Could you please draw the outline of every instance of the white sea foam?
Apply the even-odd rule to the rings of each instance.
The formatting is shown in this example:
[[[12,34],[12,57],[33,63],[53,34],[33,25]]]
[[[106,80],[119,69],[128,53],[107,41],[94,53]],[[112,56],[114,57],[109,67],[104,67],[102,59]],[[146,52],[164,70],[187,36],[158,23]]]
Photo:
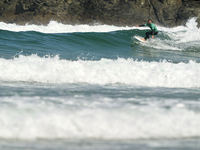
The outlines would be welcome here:
[[[197,26],[197,25],[196,19],[198,18],[192,18],[187,22],[185,27],[181,26],[173,28],[162,28],[163,31],[167,32],[168,35],[174,40],[179,43],[195,41],[199,41],[200,37],[200,30]]]
[[[174,107],[170,109],[165,109],[155,106],[140,107],[132,108],[123,106],[117,109],[97,108],[87,108],[55,107],[54,104],[49,105],[43,101],[44,98],[40,99],[39,97],[23,97],[16,96],[12,97],[5,97],[0,99],[0,100],[6,102],[1,106],[0,113],[0,138],[7,139],[20,139],[31,140],[40,138],[49,139],[56,139],[60,138],[67,139],[74,139],[81,138],[86,139],[90,138],[95,139],[139,139],[182,138],[200,137],[200,114],[182,107]],[[70,99],[73,103],[76,100]],[[39,104],[34,102],[38,100]],[[31,101],[28,103],[25,101]]]
[[[0,29],[5,30],[17,32],[24,31],[35,31],[45,33],[64,33],[83,32],[108,32],[121,30],[125,30],[138,29],[143,30],[150,29],[147,27],[134,27],[136,26],[130,27],[126,26],[122,27],[120,27],[112,25],[103,25],[99,24],[89,25],[84,24],[80,25],[68,25],[56,22],[57,21],[50,21],[50,22],[47,26],[43,25],[32,25],[28,24],[24,25],[8,24],[3,22],[0,22]],[[197,27],[196,18],[192,18],[187,22],[186,26],[180,26],[172,28],[168,28],[160,26],[157,26],[159,30],[159,31],[170,32],[175,32],[191,30],[195,30],[199,29]]]
[[[108,32],[120,30],[126,30],[135,29],[138,27],[119,27],[112,25],[85,25],[67,25],[60,23],[59,23],[55,21],[51,21],[47,26],[41,25],[31,25],[27,24],[24,26],[13,24],[7,24],[3,22],[0,22],[0,29],[5,30],[17,32],[22,31],[35,31],[45,33],[65,33],[82,32]]]
[[[129,84],[139,86],[149,86],[154,87],[158,86],[163,87],[200,87],[200,64],[192,61],[188,63],[181,63],[175,64],[164,61],[160,62],[153,62],[139,61],[130,59],[126,59],[120,58],[116,60],[102,59],[98,61],[85,61],[81,60],[75,61],[64,60],[60,60],[58,56],[45,58],[46,57],[40,57],[36,55],[26,56],[20,55],[19,58],[9,59],[9,60],[2,58],[0,60],[0,81],[20,81],[31,82],[54,83],[76,83],[99,84]]]

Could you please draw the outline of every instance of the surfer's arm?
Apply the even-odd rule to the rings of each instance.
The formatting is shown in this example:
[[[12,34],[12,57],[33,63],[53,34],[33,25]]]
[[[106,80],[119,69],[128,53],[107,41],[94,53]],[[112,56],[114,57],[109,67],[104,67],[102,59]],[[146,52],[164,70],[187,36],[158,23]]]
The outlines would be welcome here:
[[[136,27],[144,27],[146,25],[136,25]]]

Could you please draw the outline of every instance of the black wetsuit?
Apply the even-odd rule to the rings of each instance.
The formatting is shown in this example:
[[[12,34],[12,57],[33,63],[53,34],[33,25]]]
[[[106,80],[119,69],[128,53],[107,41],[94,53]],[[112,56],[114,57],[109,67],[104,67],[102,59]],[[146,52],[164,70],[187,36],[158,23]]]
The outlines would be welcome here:
[[[150,24],[146,23],[148,24],[140,25],[138,26],[140,27],[147,26],[151,28],[151,31],[147,32],[146,31],[146,35],[145,40],[149,39],[149,35],[157,35],[158,33],[158,31],[156,27],[153,23]]]

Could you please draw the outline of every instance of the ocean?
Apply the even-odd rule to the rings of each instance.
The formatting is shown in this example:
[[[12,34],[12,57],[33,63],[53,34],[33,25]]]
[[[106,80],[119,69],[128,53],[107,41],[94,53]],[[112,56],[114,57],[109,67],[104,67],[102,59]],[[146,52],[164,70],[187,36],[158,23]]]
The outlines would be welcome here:
[[[149,28],[127,27],[120,27],[99,24],[89,25],[65,25],[52,20],[47,26],[39,25],[28,25],[23,26],[0,22],[0,146],[0,150],[200,150],[200,144],[200,30],[197,26],[196,18],[191,18],[186,25],[172,28],[157,26],[159,33],[154,40],[150,39],[146,42],[140,42],[133,37],[137,36],[144,37]]]

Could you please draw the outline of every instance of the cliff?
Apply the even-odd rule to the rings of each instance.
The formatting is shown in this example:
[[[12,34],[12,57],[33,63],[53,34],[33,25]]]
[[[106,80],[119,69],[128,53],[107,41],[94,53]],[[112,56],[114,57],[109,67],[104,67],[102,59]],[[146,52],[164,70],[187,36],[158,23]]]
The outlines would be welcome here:
[[[166,26],[176,26],[185,23],[189,18],[194,17],[198,17],[197,21],[200,25],[200,0],[1,0],[0,5],[0,20],[7,23],[26,24],[26,23],[33,24],[47,24],[51,20],[55,20],[67,24],[92,24],[97,22],[104,24],[111,24],[120,26],[122,25],[126,25],[130,26],[138,24],[145,23],[148,18],[152,18],[154,23],[160,24]]]

